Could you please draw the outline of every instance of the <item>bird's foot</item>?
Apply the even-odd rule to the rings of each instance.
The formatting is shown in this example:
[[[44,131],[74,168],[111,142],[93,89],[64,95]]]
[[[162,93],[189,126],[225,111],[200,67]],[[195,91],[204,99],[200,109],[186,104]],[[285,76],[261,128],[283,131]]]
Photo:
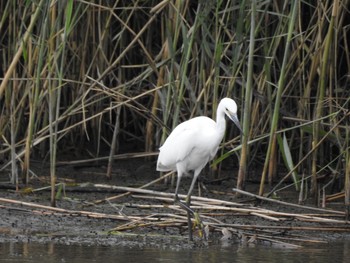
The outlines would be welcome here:
[[[204,224],[203,224],[198,212],[196,212],[190,208],[190,203],[188,197],[186,199],[186,203],[182,202],[178,197],[179,196],[175,196],[175,198],[174,202],[176,203],[185,210],[187,211],[188,222],[189,232],[189,240],[191,241],[193,240],[192,233],[197,227],[198,229],[198,235],[202,238],[206,239],[207,241],[207,235],[206,233]],[[192,221],[191,217],[192,219],[193,217],[193,223]]]
[[[197,226],[198,228],[198,233],[200,237],[201,238],[205,238],[203,239],[207,240],[207,234],[205,228],[205,226],[202,222],[201,217],[200,219],[199,213],[195,212],[194,211],[193,217],[194,215],[194,221],[192,225],[193,231]]]

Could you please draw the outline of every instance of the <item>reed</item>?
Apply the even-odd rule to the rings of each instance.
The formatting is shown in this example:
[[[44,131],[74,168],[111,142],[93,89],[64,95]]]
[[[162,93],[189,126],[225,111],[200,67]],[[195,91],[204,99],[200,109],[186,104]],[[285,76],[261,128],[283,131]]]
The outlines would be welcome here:
[[[266,174],[269,166],[271,167],[275,165],[276,160],[275,156],[276,152],[276,144],[277,140],[276,135],[277,127],[280,116],[280,111],[281,99],[285,86],[285,77],[287,64],[290,57],[289,55],[290,51],[290,47],[296,19],[297,14],[299,1],[295,0],[292,4],[290,15],[287,38],[283,58],[281,69],[278,81],[277,92],[275,101],[271,125],[269,142],[267,150],[265,162],[261,179],[260,184],[259,194],[262,195],[264,191],[264,186]],[[272,180],[271,177],[272,177],[272,173],[270,169],[270,184]]]
[[[333,33],[335,21],[337,17],[339,6],[339,0],[335,0],[333,4],[332,12],[327,34],[325,40],[323,52],[321,60],[321,72],[319,80],[317,97],[317,101],[314,119],[319,119],[323,113],[325,92],[329,72],[330,73],[328,69],[330,64],[329,61],[330,46],[332,42],[334,35]],[[312,164],[312,185],[311,192],[316,193],[317,189],[317,169],[318,153],[318,149],[314,149],[313,153]],[[320,122],[318,121],[314,123],[313,130],[313,139],[312,143],[313,149],[317,145],[319,137],[320,129]]]
[[[347,143],[346,155],[347,159],[346,157],[345,180],[345,198],[344,202],[346,207],[346,220],[349,220],[350,214],[350,157],[349,150],[349,146]],[[349,143],[349,132],[347,132],[346,137],[346,138]]]
[[[245,87],[245,93],[243,125],[243,135],[241,155],[237,183],[237,188],[242,189],[244,185],[246,174],[247,167],[247,163],[249,151],[248,145],[249,135],[250,122],[251,114],[252,92],[253,88],[253,65],[254,61],[253,60],[255,44],[255,32],[256,28],[255,24],[256,14],[256,7],[257,3],[253,0],[251,4],[251,18],[250,35],[250,39],[248,60],[248,64],[247,83]]]
[[[109,164],[106,173],[110,177],[114,153],[126,153],[130,145],[139,153],[143,151],[147,156],[156,151],[174,126],[187,119],[199,115],[215,116],[216,103],[228,95],[237,101],[245,133],[241,143],[234,127],[230,125],[222,148],[214,166],[226,159],[235,165],[229,166],[234,172],[240,166],[238,188],[242,188],[252,171],[257,171],[261,196],[267,180],[272,188],[294,173],[295,183],[302,171],[314,190],[317,184],[327,184],[332,178],[328,174],[336,174],[340,187],[350,188],[343,174],[348,174],[348,119],[344,118],[349,107],[350,92],[348,88],[350,61],[348,16],[348,0],[326,1],[212,1],[149,0],[143,1],[37,1],[1,1],[0,6],[1,79],[0,90],[0,171],[11,170],[11,182],[16,183],[18,173],[26,183],[30,180],[32,159],[46,159],[50,156],[52,195],[53,203],[57,161],[68,155],[66,149],[73,149],[95,160],[109,156]],[[320,175],[327,178],[322,183],[318,179]]]

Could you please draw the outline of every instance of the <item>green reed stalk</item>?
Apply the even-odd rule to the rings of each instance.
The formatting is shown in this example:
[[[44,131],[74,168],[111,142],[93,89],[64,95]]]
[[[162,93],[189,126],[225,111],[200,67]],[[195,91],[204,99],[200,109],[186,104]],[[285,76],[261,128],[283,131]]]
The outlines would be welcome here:
[[[215,48],[213,57],[214,57],[213,61],[213,65],[212,65],[214,73],[213,80],[213,86],[212,107],[212,118],[214,119],[216,115],[216,111],[219,100],[219,84],[220,68],[220,64],[222,57],[223,49],[223,45],[218,27],[218,15],[217,10],[216,8],[215,21],[216,19],[215,28]],[[207,42],[208,41],[203,41],[204,44],[205,42],[207,46],[209,46]],[[217,3],[218,6],[221,3]]]
[[[188,81],[187,72],[192,52],[192,49],[197,30],[201,13],[201,4],[199,4],[196,13],[195,20],[193,26],[189,29],[191,30],[190,39],[186,36],[190,33],[186,29],[186,25],[182,25],[183,37],[183,41],[184,55],[182,58],[179,75],[180,79],[179,87],[176,102],[173,118],[172,126],[173,128],[178,124],[179,120],[179,116],[180,110],[184,96],[185,90],[185,86],[187,79]]]
[[[254,55],[255,37],[255,33],[256,27],[255,29],[256,9],[256,0],[252,0],[251,9],[251,19],[250,36],[250,40],[248,62],[248,68],[247,83],[245,87],[245,97],[243,117],[243,134],[241,155],[237,183],[237,189],[243,189],[247,167],[247,162],[249,151],[248,145],[250,124],[251,112],[252,95],[253,85],[253,69],[254,63],[253,59]]]
[[[285,50],[279,79],[278,83],[277,92],[274,108],[271,127],[268,147],[265,159],[263,171],[260,183],[259,195],[263,195],[264,190],[264,186],[266,174],[268,169],[269,161],[274,159],[274,156],[272,156],[273,149],[277,148],[276,147],[276,134],[277,128],[280,112],[281,96],[284,88],[286,67],[288,60],[289,60],[290,46],[291,41],[295,24],[297,12],[297,8],[299,4],[299,0],[294,0],[292,6],[292,10],[290,14],[290,18],[287,38]]]
[[[335,0],[333,4],[332,14],[331,19],[326,37],[325,44],[322,61],[321,72],[319,84],[318,97],[317,99],[316,112],[313,119],[317,120],[321,117],[323,113],[323,109],[324,97],[328,78],[327,74],[327,70],[329,70],[329,53],[332,41],[333,40],[334,24],[337,16],[339,4],[339,0]],[[315,194],[317,190],[317,176],[316,178],[317,168],[318,151],[314,146],[318,144],[320,129],[320,122],[318,121],[313,124],[313,139],[312,144],[314,152],[312,158],[312,169],[311,192]]]
[[[57,88],[59,89],[57,80],[53,80],[48,82],[48,107],[49,115],[48,113],[49,123],[49,138],[50,160],[50,171],[51,193],[51,206],[55,206],[55,183],[56,181],[55,176],[56,169],[55,171],[55,166],[57,143],[57,133],[55,136],[55,122],[57,121],[55,111],[56,113],[57,97]],[[55,53],[56,48],[59,44],[59,40],[52,35],[55,35],[55,28],[54,24],[58,23],[57,27],[60,28],[60,15],[58,20],[56,17],[57,5],[52,6],[51,13],[51,38],[49,42],[49,53],[52,57],[53,63],[57,64]],[[55,65],[49,65],[49,69],[48,76],[50,80],[51,75],[55,75]]]
[[[236,33],[236,42],[238,42],[234,45],[233,52],[233,59],[231,69],[232,67],[232,71],[231,71],[233,76],[237,76],[239,72],[239,68],[242,66],[239,66],[239,58],[242,54],[243,38],[243,31],[245,18],[246,18],[244,14],[246,5],[246,0],[242,0],[240,4],[240,8],[239,9],[237,25],[235,35]],[[229,96],[231,96],[231,93],[235,82],[235,78],[232,78],[229,83],[228,92]],[[232,9],[235,4],[236,6],[236,1],[231,1],[232,5]]]
[[[6,4],[5,8],[6,9],[2,10],[2,13],[0,23],[0,32],[6,24],[7,23],[5,23],[10,13],[10,6],[12,3],[11,1],[7,1]]]
[[[36,78],[34,83],[34,87],[30,90],[28,94],[29,106],[29,120],[28,124],[26,141],[25,146],[25,153],[23,167],[22,181],[27,184],[29,181],[29,172],[31,149],[33,140],[33,136],[36,129],[37,128],[35,124],[37,119],[37,113],[39,105],[39,95],[41,88],[42,83],[41,78],[42,70],[44,66],[45,56],[46,43],[45,42],[47,38],[47,31],[48,11],[48,2],[43,12],[43,17],[41,27],[41,34],[39,37],[39,55],[36,69]]]
[[[160,141],[159,146],[163,143],[169,132],[167,125],[169,119],[171,115],[173,104],[173,95],[176,95],[173,91],[177,85],[175,69],[175,57],[176,49],[178,38],[179,24],[180,18],[179,10],[172,7],[170,7],[167,15],[170,19],[164,18],[164,33],[162,34],[163,40],[162,61],[166,61],[169,59],[168,73],[167,70],[167,65],[165,62],[160,71],[162,79],[157,82],[163,86],[166,79],[170,83],[169,87],[166,89],[165,94],[160,100],[163,113],[162,114],[163,123]],[[173,23],[175,20],[175,24]]]
[[[67,40],[68,36],[72,29],[73,21],[72,22],[73,12],[73,0],[69,0],[65,8],[65,19],[63,39],[58,53],[61,59],[58,71],[58,87],[54,87],[53,96],[52,120],[55,122],[50,125],[54,127],[50,132],[50,168],[51,190],[51,205],[55,207],[56,193],[55,195],[56,177],[56,172],[57,150],[57,138],[58,126],[60,114],[61,93],[63,85],[63,81],[65,69],[64,69],[66,61],[66,50]],[[63,5],[61,8],[63,9]]]

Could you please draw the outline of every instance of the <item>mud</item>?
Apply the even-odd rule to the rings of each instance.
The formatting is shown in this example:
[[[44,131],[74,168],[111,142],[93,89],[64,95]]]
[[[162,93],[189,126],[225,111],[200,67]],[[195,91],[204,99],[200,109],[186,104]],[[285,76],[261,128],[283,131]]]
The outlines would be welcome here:
[[[68,244],[139,247],[170,247],[176,249],[191,248],[223,243],[223,235],[219,232],[211,233],[208,240],[196,236],[193,242],[188,241],[186,226],[154,227],[140,227],[111,234],[109,230],[126,223],[125,221],[108,218],[93,218],[82,215],[48,211],[43,209],[15,204],[0,202],[0,242],[28,242]],[[121,186],[138,187],[158,178],[159,174],[154,170],[155,162],[138,159],[130,160],[120,160],[116,162],[111,181],[105,178],[106,167],[98,164],[80,165],[66,165],[58,167],[58,182],[65,182],[65,188],[57,202],[57,207],[73,211],[88,211],[108,214],[141,215],[163,212],[167,213],[174,212],[164,208],[158,208],[144,209],[129,207],[125,204],[135,203],[140,204],[149,204],[153,201],[132,198],[132,196],[126,196],[115,201],[92,205],[94,201],[119,194],[122,192],[85,187],[80,189],[76,184],[83,183],[101,183]],[[235,174],[230,170],[223,170],[217,179],[206,169],[203,174],[202,179],[208,190],[201,194],[207,197],[244,203],[277,211],[298,212],[298,209],[270,203],[258,203],[250,197],[236,197],[231,190],[235,183]],[[50,206],[50,189],[43,189],[39,191],[32,191],[49,185],[48,180],[48,167],[38,162],[31,167],[34,173],[29,188],[22,188],[20,192],[16,192],[7,184],[8,174],[4,172],[0,174],[1,186],[0,197],[25,202]],[[257,217],[229,213],[219,219],[228,224],[263,225],[286,225],[297,226],[299,222],[285,220],[281,222],[273,222]],[[311,236],[318,239],[329,241],[341,238],[348,239],[350,236],[347,231],[309,232],[298,231],[292,233],[304,236]],[[147,189],[173,193],[174,189],[170,184],[158,183]],[[293,189],[289,191],[284,191],[281,199],[296,203],[298,199],[297,193]],[[186,193],[192,178],[184,178],[181,185],[180,193]],[[252,180],[246,185],[247,191],[256,192],[259,185]],[[343,209],[342,203],[332,204],[338,211]],[[236,237],[228,241],[234,243],[243,241]],[[308,226],[320,226],[319,223],[312,223]],[[307,200],[310,204],[313,200]]]

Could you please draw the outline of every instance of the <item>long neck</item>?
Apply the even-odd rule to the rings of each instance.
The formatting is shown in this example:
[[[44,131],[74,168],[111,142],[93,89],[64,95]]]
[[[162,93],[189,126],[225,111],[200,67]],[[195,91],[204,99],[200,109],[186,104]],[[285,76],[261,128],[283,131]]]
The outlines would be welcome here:
[[[226,124],[225,115],[224,111],[220,104],[219,104],[216,115],[216,127],[219,132],[221,140],[224,134],[226,128]]]

